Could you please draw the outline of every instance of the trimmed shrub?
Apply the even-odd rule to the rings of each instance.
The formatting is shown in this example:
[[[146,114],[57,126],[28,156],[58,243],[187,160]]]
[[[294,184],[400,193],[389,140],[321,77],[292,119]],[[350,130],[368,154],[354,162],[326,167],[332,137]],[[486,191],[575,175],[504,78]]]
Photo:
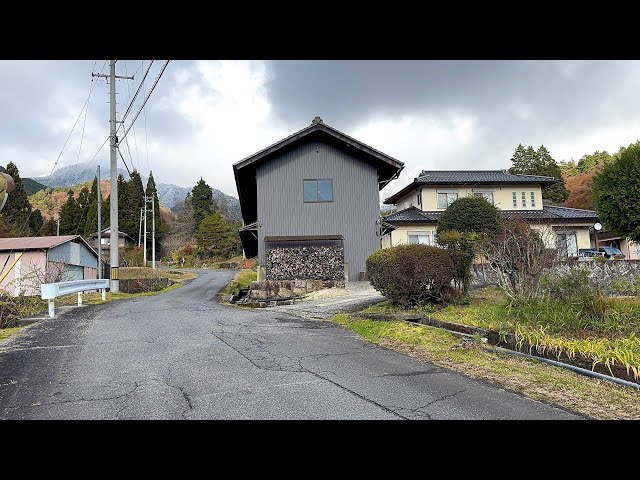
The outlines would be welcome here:
[[[485,199],[481,197],[461,197],[450,204],[442,214],[438,221],[437,232],[438,237],[442,232],[454,230],[463,233],[470,233],[485,234],[489,236],[494,236],[500,233],[501,229],[500,218],[500,211]]]
[[[407,308],[432,302],[442,302],[447,298],[451,289],[450,285],[454,275],[454,265],[450,255],[446,250],[430,246],[413,244],[399,246],[378,250],[368,257],[366,263],[366,270],[373,287],[387,297],[391,302]]]

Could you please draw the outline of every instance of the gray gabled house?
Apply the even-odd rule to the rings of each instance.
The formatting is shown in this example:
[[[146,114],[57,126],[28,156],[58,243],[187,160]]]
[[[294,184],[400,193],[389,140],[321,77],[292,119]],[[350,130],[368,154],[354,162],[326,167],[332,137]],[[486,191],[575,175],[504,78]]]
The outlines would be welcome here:
[[[331,270],[327,257],[308,253],[314,249],[340,249],[343,253],[340,275],[350,280],[358,280],[365,269],[366,257],[381,247],[381,237],[385,232],[379,216],[379,190],[398,176],[404,167],[403,163],[325,124],[320,118],[316,117],[309,126],[238,162],[233,165],[244,225],[239,231],[246,258],[257,258],[268,279],[305,278],[325,279],[326,271]],[[288,250],[299,252],[296,265],[283,266]]]

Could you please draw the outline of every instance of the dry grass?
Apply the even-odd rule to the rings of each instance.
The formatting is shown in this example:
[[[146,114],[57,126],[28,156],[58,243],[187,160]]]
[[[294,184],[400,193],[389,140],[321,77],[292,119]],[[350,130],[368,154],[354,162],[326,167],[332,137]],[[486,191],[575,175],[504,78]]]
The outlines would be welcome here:
[[[487,352],[478,346],[470,348],[459,348],[460,339],[442,329],[399,321],[378,321],[355,319],[343,314],[333,318],[335,322],[377,344],[427,361],[474,378],[478,378],[533,399],[558,405],[597,419],[640,419],[640,392],[632,389],[589,377],[536,361]]]

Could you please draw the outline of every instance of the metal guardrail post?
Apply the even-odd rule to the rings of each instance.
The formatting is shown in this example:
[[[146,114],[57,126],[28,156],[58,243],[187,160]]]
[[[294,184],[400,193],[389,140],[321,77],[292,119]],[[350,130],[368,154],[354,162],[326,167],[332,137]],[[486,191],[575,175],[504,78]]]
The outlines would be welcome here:
[[[110,279],[99,279],[95,280],[84,280],[43,284],[41,286],[41,298],[48,300],[49,317],[55,318],[55,309],[54,300],[59,296],[75,293],[78,292],[78,306],[82,306],[82,295],[84,291],[95,290],[102,290],[102,300],[106,302],[106,288],[110,288]]]

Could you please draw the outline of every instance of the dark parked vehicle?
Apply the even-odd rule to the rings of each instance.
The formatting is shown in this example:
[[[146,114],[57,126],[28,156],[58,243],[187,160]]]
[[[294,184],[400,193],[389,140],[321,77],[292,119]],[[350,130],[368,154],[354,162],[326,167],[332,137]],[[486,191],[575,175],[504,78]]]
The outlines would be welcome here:
[[[601,252],[594,249],[579,249],[578,256],[581,257],[604,257],[604,252]]]
[[[627,257],[617,248],[612,246],[604,246],[598,248],[599,253],[600,252],[604,252],[604,253],[605,258],[612,259],[610,258],[617,259],[623,259]]]

